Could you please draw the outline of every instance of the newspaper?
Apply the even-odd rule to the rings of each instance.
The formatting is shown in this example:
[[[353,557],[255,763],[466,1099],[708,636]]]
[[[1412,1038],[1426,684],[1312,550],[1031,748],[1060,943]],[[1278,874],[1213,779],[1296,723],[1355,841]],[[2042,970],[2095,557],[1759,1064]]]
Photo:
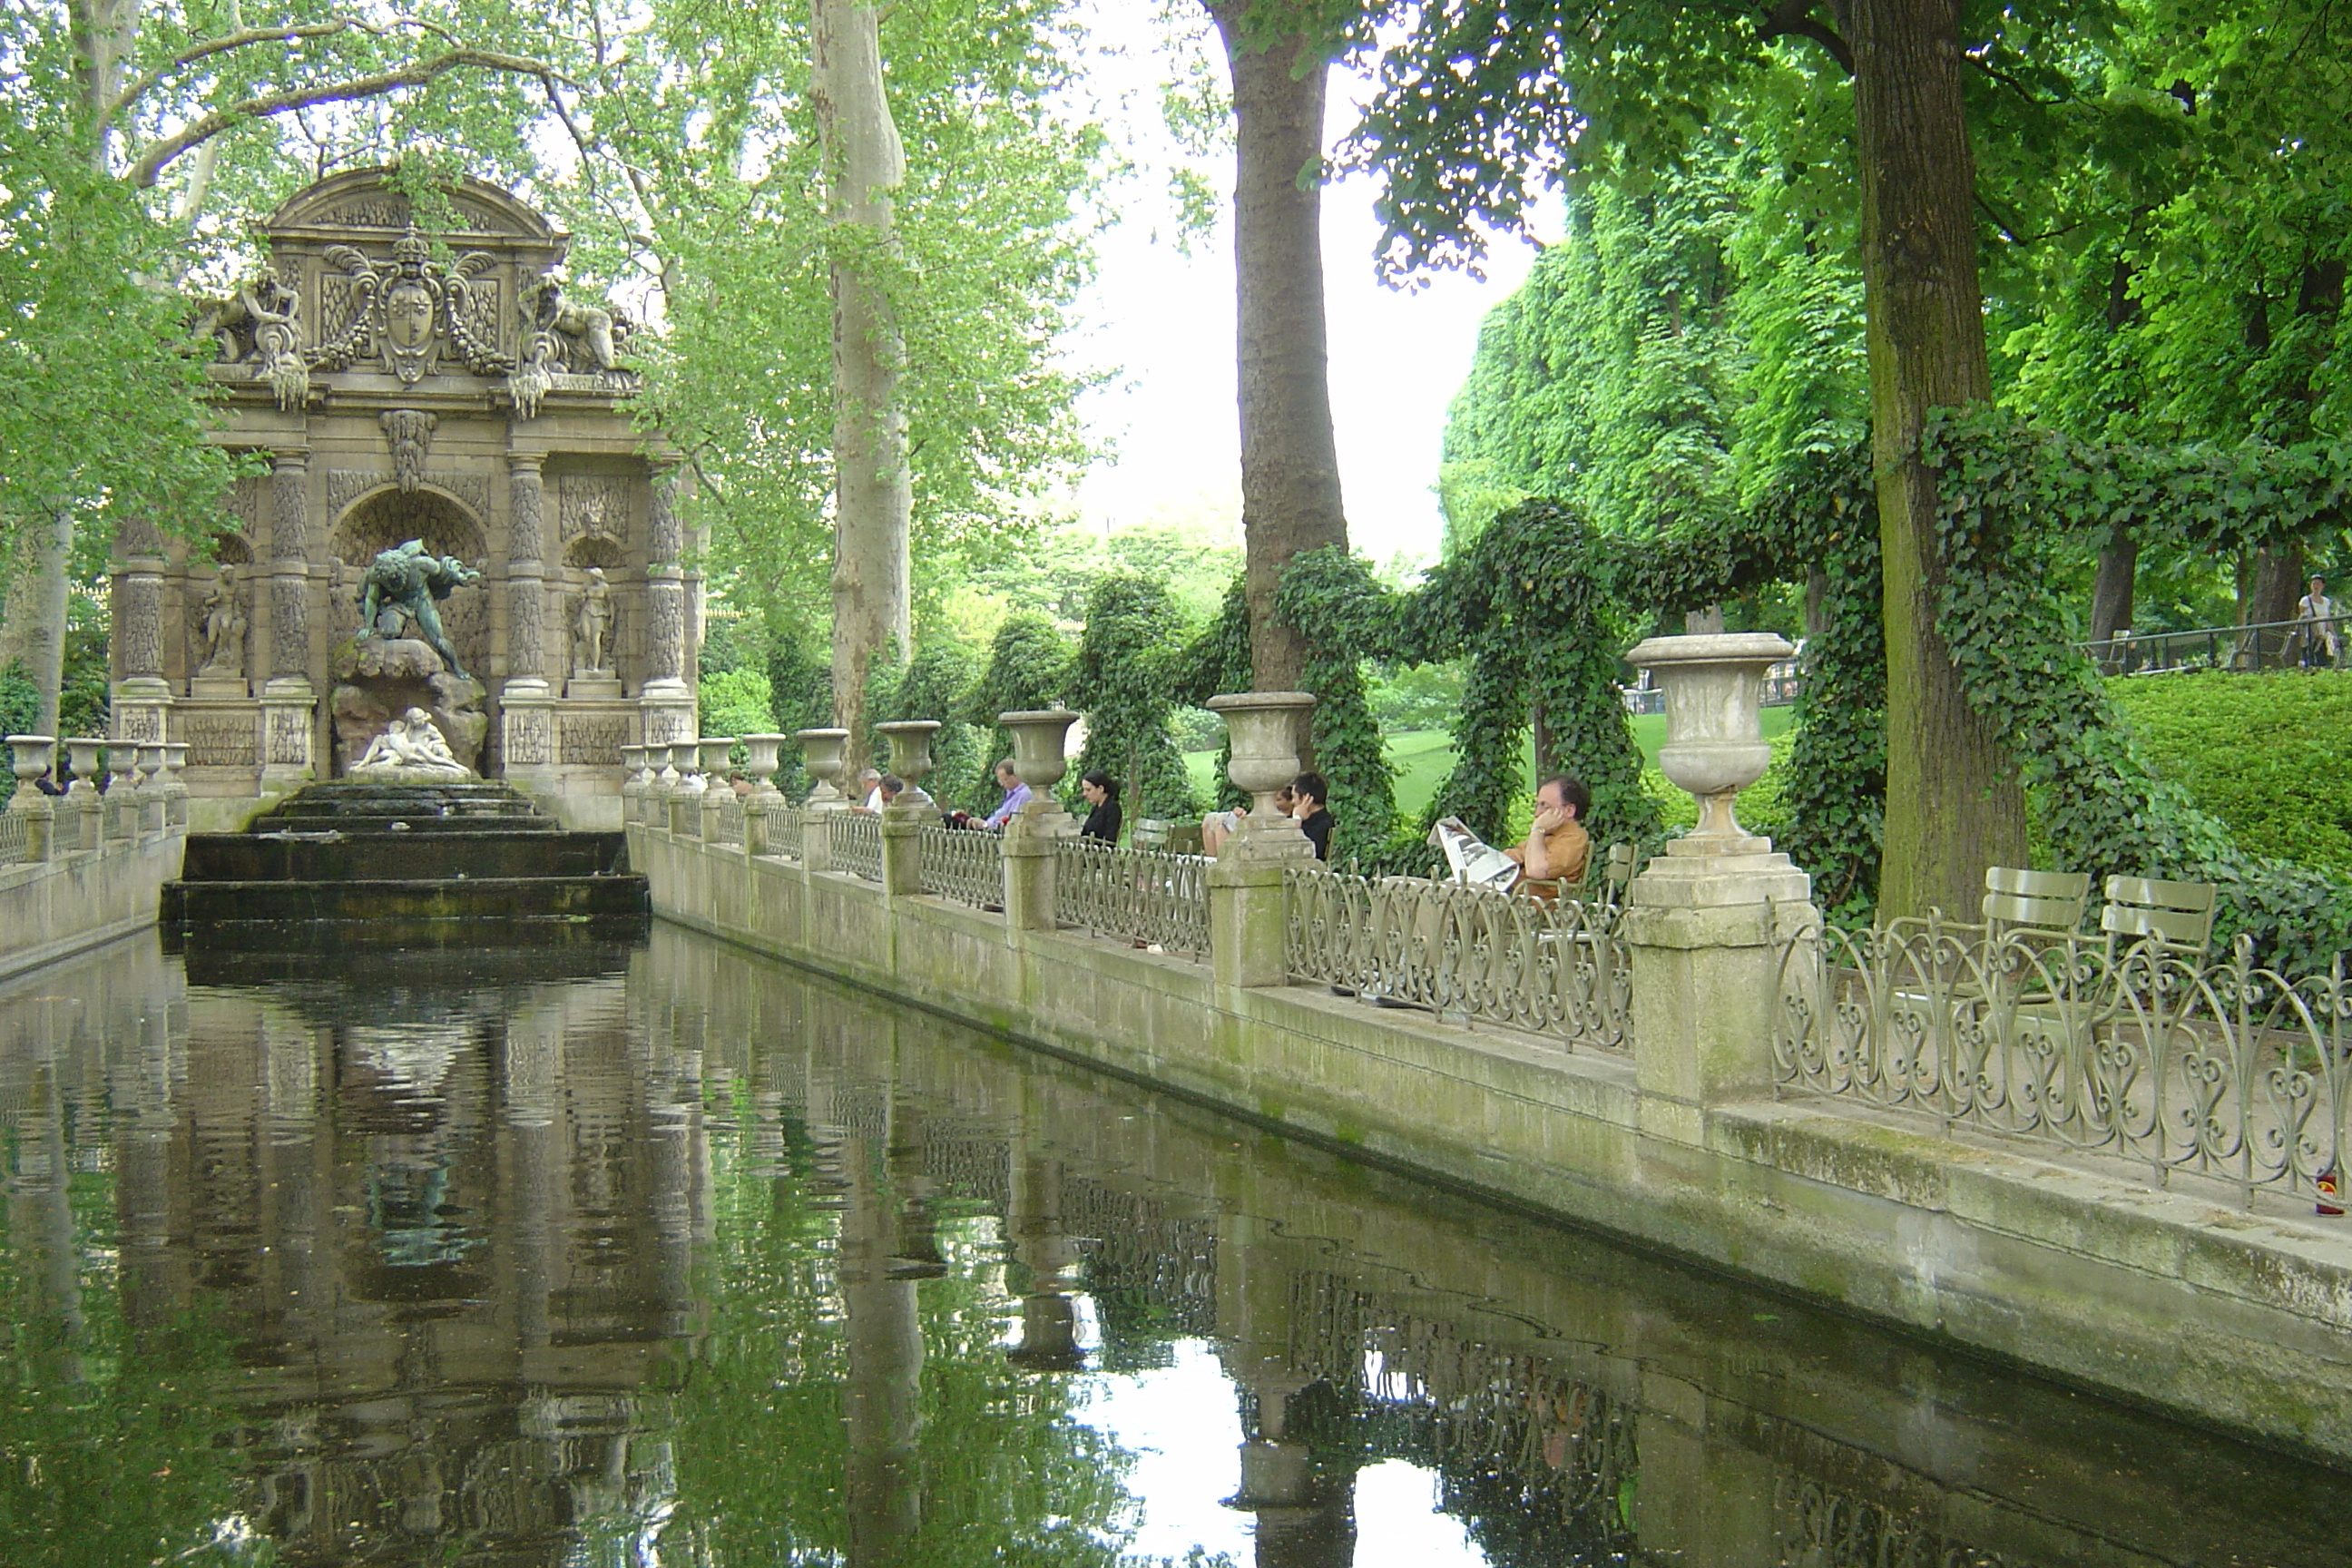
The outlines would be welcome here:
[[[1484,843],[1457,818],[1448,816],[1437,822],[1430,832],[1428,842],[1444,852],[1454,880],[1467,885],[1508,891],[1519,879],[1522,868],[1501,851]]]

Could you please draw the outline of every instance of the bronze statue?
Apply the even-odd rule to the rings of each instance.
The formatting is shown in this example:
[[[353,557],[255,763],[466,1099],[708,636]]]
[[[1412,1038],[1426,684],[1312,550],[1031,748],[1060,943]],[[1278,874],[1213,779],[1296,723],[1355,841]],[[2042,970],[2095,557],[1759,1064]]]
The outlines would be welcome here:
[[[415,620],[419,637],[438,654],[452,673],[468,679],[446,637],[436,606],[457,588],[478,580],[480,574],[448,555],[436,557],[426,551],[421,540],[413,540],[378,553],[363,576],[360,603],[363,621],[361,635],[397,636],[402,614]]]

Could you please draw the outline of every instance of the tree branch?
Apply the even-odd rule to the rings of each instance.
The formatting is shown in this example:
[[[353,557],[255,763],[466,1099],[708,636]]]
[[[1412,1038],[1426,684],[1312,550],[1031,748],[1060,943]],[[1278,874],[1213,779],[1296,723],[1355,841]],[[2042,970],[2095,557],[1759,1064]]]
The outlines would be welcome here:
[[[1822,46],[1833,58],[1849,79],[1856,74],[1855,63],[1850,47],[1839,34],[1811,15],[1815,0],[1780,0],[1758,28],[1759,42],[1790,36],[1806,37]]]
[[[278,42],[288,43],[357,31],[378,37],[385,36],[388,28],[349,17],[322,23],[243,29],[194,45],[131,81],[98,117],[97,131],[103,135],[123,110],[175,71],[212,57],[262,43]]]
[[[474,68],[528,76],[545,81],[563,79],[551,64],[528,58],[458,47],[430,59],[368,76],[256,97],[205,115],[152,146],[131,167],[127,177],[133,188],[143,189],[154,186],[165,167],[189,150],[242,123],[320,105],[380,97],[404,88],[425,85],[455,69]]]

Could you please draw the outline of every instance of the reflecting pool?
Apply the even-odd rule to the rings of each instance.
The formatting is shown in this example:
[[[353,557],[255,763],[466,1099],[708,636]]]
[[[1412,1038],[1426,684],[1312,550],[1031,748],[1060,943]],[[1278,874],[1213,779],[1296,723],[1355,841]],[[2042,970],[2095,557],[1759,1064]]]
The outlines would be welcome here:
[[[2316,1565],[2346,1563],[2351,1479],[1344,1160],[673,929],[638,948],[184,961],[135,940],[0,991],[0,1563],[476,1565],[1022,1564],[1510,1565]]]

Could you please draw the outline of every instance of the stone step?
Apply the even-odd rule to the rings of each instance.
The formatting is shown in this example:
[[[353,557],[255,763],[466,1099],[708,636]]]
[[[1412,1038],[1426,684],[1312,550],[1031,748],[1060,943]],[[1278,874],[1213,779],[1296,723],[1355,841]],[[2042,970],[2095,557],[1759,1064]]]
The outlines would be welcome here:
[[[415,832],[349,829],[334,836],[225,834],[190,835],[181,872],[183,881],[334,880],[408,881],[445,879],[520,879],[608,875],[625,868],[625,837],[618,832],[568,832],[551,823],[527,825],[523,830],[490,828],[459,818],[427,818],[414,825]]]
[[[581,920],[642,915],[651,909],[646,878],[625,875],[566,877],[244,880],[175,880],[163,885],[161,921],[165,927],[190,930],[219,924],[347,921],[383,924],[489,920]]]
[[[392,831],[394,822],[404,825],[399,831],[500,831],[524,833],[562,831],[562,825],[551,817],[535,814],[482,810],[441,811],[428,805],[422,809],[400,810],[396,805],[371,805],[344,811],[317,811],[257,818],[246,831],[256,836],[335,831],[349,833]]]
[[[353,921],[230,921],[163,928],[164,950],[184,954],[186,974],[193,984],[233,984],[338,977],[348,973],[356,956],[378,973],[387,963],[415,974],[417,983],[446,984],[466,975],[476,954],[497,953],[496,976],[504,984],[520,978],[560,979],[625,971],[631,953],[644,942],[652,917],[643,913],[578,918],[445,918]]]

